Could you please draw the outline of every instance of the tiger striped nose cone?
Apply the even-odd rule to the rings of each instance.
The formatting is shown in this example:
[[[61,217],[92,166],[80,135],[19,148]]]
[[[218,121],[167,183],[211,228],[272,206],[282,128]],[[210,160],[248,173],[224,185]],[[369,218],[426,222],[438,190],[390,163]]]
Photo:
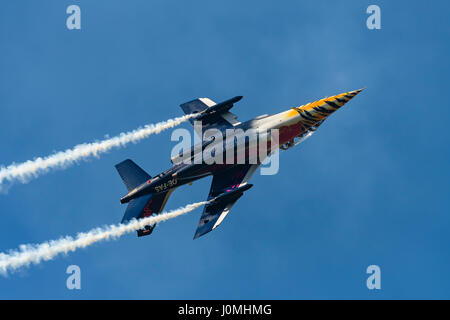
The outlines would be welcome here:
[[[304,124],[308,126],[312,126],[319,121],[325,120],[328,116],[337,110],[354,97],[364,89],[360,89],[358,90],[352,91],[345,93],[326,98],[295,108],[300,115]]]

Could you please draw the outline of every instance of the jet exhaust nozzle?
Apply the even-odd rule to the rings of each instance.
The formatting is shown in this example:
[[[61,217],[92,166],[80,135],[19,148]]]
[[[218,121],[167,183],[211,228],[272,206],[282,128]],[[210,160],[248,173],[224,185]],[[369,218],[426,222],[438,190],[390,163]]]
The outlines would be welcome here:
[[[131,199],[127,196],[125,196],[120,199],[120,203],[123,204],[128,203]]]

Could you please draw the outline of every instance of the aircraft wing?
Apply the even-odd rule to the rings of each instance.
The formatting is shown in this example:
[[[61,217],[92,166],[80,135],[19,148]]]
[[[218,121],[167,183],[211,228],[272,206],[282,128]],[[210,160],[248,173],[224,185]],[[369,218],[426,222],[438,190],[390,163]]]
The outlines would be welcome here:
[[[210,191],[207,199],[210,200],[220,196],[224,200],[209,203],[205,206],[196,231],[194,238],[195,239],[213,230],[220,225],[236,201],[243,195],[243,191],[239,193],[239,189],[246,185],[249,180],[259,166],[258,164],[243,164],[234,166],[231,168],[214,174]],[[230,193],[230,197],[226,195]]]
[[[220,116],[214,118],[214,122],[208,122],[202,121],[203,127],[202,129],[205,130],[209,128],[215,128],[222,129],[229,128],[239,123],[236,115],[228,111],[224,112],[220,112]],[[184,103],[180,105],[180,106],[185,114],[199,113],[203,112],[209,108],[213,107],[217,105],[217,103],[208,98],[200,98]],[[202,134],[198,129],[200,128],[195,128],[197,133],[201,138]],[[194,124],[195,118],[190,119],[191,124]]]

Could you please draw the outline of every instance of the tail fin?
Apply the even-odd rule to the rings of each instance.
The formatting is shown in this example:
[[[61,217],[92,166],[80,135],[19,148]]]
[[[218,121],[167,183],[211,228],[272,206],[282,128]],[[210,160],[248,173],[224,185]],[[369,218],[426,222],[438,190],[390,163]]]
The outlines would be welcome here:
[[[128,159],[120,163],[115,166],[124,183],[129,191],[133,190],[135,188],[151,178],[152,177],[131,160]]]

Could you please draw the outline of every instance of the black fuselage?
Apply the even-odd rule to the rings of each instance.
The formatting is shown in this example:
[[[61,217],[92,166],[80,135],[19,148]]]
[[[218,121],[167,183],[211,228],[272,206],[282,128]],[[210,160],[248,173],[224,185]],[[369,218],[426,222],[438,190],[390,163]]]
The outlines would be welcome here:
[[[223,169],[226,167],[231,167],[234,165],[220,164],[212,164],[210,165],[204,163],[200,164],[180,164],[176,165],[145,182],[131,191],[119,201],[123,204],[147,194],[155,194],[167,191],[192,182],[207,176],[211,175],[218,170]]]

